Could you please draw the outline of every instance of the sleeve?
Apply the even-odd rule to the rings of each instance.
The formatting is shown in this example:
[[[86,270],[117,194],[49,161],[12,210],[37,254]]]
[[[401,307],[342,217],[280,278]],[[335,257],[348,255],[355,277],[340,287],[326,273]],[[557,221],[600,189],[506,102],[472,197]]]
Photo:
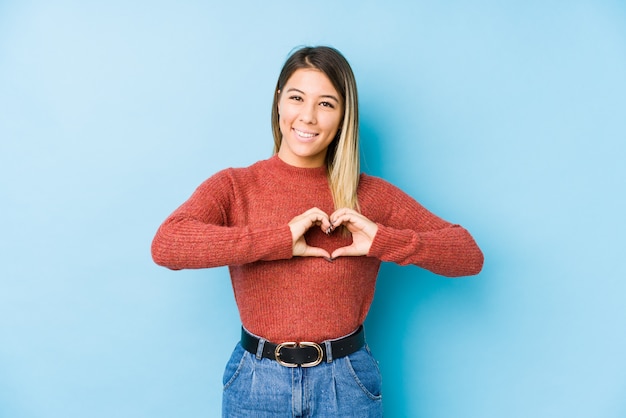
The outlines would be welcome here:
[[[192,196],[171,214],[159,228],[153,240],[151,248],[152,257],[156,264],[175,270],[207,268],[229,265],[239,265],[263,260],[267,261],[292,258],[292,240],[289,227],[285,225],[270,227],[253,228],[249,226],[230,226],[234,211],[238,210],[232,179],[228,171],[224,170],[202,183],[195,191]]]
[[[449,277],[469,276],[477,274],[482,270],[484,255],[469,232],[461,226],[446,221],[433,214],[408,195],[396,187],[380,179],[371,178],[373,193],[368,193],[366,202],[362,202],[363,206],[377,208],[380,212],[372,215],[371,220],[377,223],[378,230],[368,254],[381,260],[404,265],[413,264],[437,274]]]

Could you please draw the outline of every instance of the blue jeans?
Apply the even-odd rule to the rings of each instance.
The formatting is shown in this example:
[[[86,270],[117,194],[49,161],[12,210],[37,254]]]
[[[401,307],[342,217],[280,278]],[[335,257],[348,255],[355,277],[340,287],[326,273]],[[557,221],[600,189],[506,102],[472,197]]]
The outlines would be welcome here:
[[[293,368],[285,367],[270,359],[261,359],[247,351],[237,344],[225,369],[223,380],[224,386],[222,405],[222,416],[226,418],[253,417],[257,418],[272,417],[382,417],[381,375],[377,363],[366,346],[353,354],[308,368],[297,367]]]

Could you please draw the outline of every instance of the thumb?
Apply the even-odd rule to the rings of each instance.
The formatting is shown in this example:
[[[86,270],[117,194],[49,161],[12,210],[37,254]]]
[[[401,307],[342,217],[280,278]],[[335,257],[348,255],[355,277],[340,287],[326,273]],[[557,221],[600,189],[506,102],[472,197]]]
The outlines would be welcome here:
[[[315,257],[321,257],[330,258],[330,257],[329,253],[325,250],[321,248],[308,246],[305,250],[302,256]]]
[[[345,256],[354,256],[363,255],[358,253],[357,249],[352,245],[349,246],[337,248],[335,251],[334,250],[331,257],[334,259],[338,257]]]

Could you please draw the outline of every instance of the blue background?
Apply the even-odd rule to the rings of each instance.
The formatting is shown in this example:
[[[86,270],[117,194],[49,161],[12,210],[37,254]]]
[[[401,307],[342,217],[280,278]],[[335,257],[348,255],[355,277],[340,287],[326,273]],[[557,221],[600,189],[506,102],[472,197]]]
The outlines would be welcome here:
[[[480,276],[461,280],[440,278],[416,267],[383,266],[367,326],[368,340],[382,367],[388,417],[462,418],[626,417],[626,268],[624,264],[626,149],[626,4],[621,0],[521,1],[282,1],[268,2],[134,1],[6,1],[0,2],[0,416],[10,418],[69,417],[210,417],[219,415],[222,369],[239,335],[239,321],[226,269],[173,272],[153,265],[148,248],[157,226],[206,178],[224,167],[248,165],[271,154],[270,107],[274,82],[287,55],[295,45],[328,44],[339,48],[353,65],[361,94],[363,170],[395,183],[440,216],[468,227],[486,253],[486,265]]]

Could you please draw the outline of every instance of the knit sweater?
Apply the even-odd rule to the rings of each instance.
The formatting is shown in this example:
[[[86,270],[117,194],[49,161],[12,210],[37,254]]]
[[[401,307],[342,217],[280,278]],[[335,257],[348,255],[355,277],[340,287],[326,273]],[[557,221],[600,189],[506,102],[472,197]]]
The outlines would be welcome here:
[[[332,262],[320,257],[293,257],[292,252],[292,237],[288,223],[296,216],[316,206],[329,215],[335,211],[325,167],[305,168],[293,167],[274,156],[245,168],[232,168],[221,171],[202,183],[187,201],[172,213],[159,228],[152,244],[152,257],[157,264],[173,269],[192,269],[228,266],[235,297],[242,323],[250,332],[274,342],[295,341],[322,341],[339,337],[354,331],[365,319],[373,299],[377,275],[382,261],[404,265],[413,264],[438,274],[451,277],[477,274],[482,269],[483,255],[471,235],[462,227],[445,221],[430,212],[408,195],[386,181],[361,173],[358,189],[360,212],[379,227],[367,256],[337,258]],[[304,236],[308,244],[326,249],[330,255],[336,248],[350,245],[351,237],[338,231],[328,235],[314,225]]]

